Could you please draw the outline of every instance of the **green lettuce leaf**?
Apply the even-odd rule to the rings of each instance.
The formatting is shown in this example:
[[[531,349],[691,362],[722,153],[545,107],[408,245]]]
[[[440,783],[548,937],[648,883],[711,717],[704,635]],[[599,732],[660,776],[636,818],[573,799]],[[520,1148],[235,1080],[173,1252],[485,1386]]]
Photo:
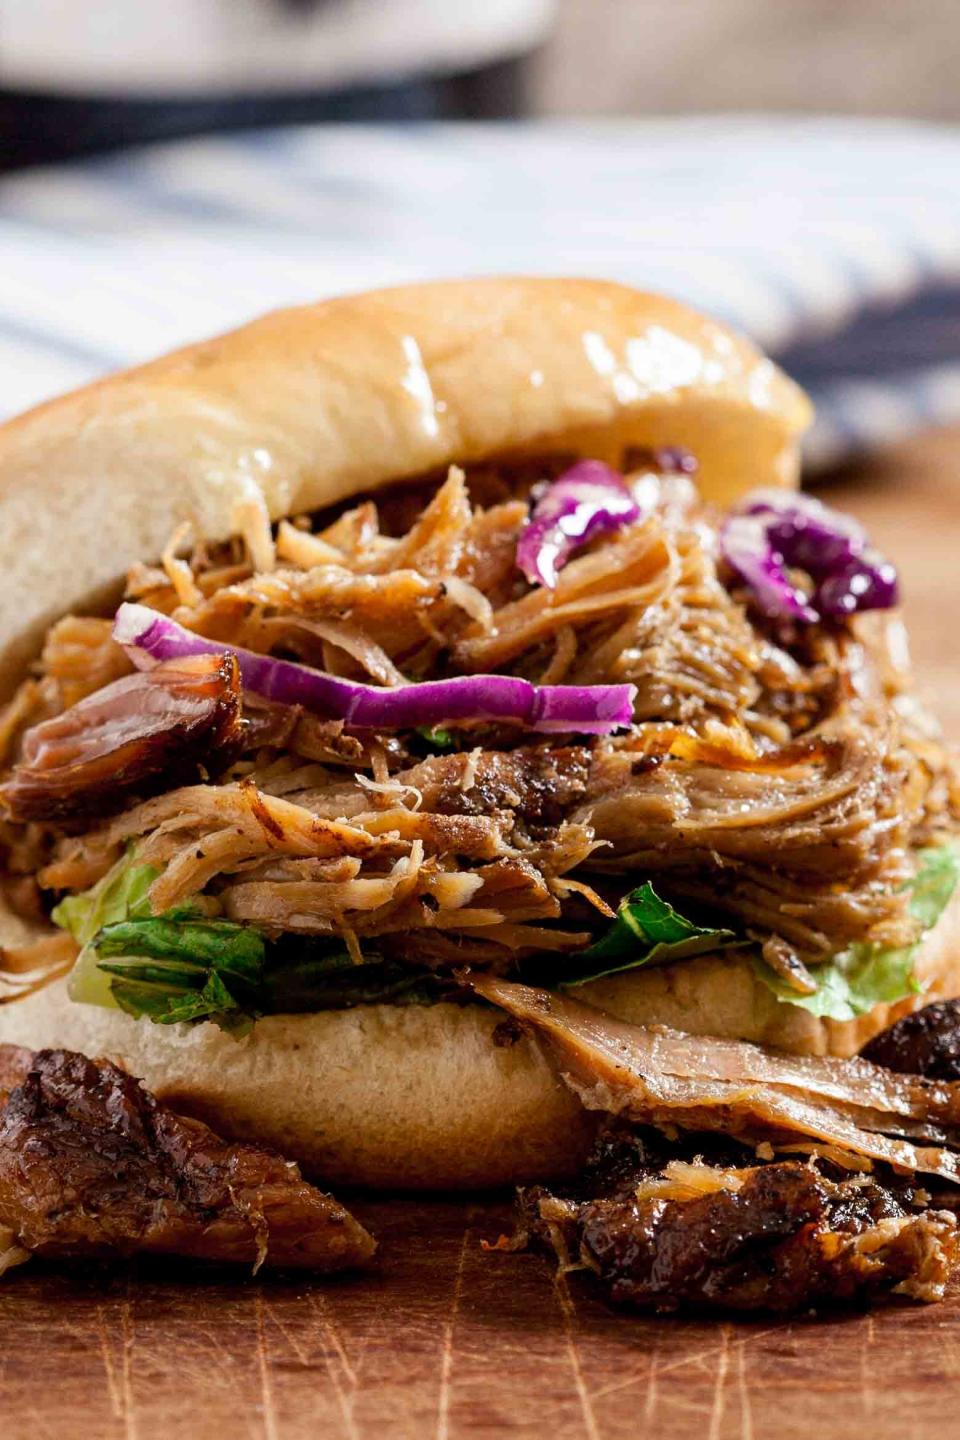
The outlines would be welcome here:
[[[151,913],[148,895],[149,888],[161,872],[152,866],[138,863],[132,846],[97,884],[83,892],[65,897],[50,913],[53,921],[72,935],[82,946],[68,980],[68,993],[74,1002],[97,1004],[112,1008],[116,1006],[108,979],[97,969],[97,957],[92,942],[103,926],[135,918],[148,917]]]
[[[256,999],[263,973],[267,943],[256,929],[229,921],[207,920],[188,909],[178,909],[157,917],[132,919],[105,926],[92,942],[98,971],[109,977],[112,999],[127,1013],[167,1024],[188,1020],[210,1019],[228,1029],[250,1023],[256,1011]]]
[[[912,971],[916,945],[894,948],[864,942],[855,944],[829,961],[810,969],[818,988],[811,994],[800,994],[783,981],[759,956],[753,956],[754,971],[780,1001],[798,1006],[817,1016],[838,1020],[850,1020],[867,1013],[880,1003],[892,1004],[920,991],[920,987]]]
[[[944,845],[925,849],[919,852],[919,862],[916,875],[908,887],[911,893],[909,904],[912,914],[919,920],[924,931],[933,928],[950,901],[960,879],[960,853],[953,845]]]
[[[678,913],[670,904],[658,896],[650,883],[646,882],[621,900],[616,917],[602,937],[586,949],[563,958],[559,973],[554,969],[551,983],[562,988],[573,987],[616,973],[643,966],[672,962],[739,943],[732,930],[698,926]]]
[[[337,943],[288,936],[270,943],[254,928],[227,920],[207,920],[188,908],[106,926],[91,942],[99,974],[108,980],[111,1001],[130,1014],[164,1024],[207,1019],[227,1030],[243,1032],[262,1014],[310,1012],[369,1003],[428,1003],[438,997],[438,985],[431,973],[377,957],[359,965]]]
[[[885,947],[875,943],[862,942],[855,944],[823,964],[810,969],[818,987],[812,994],[802,995],[793,990],[757,955],[753,960],[755,973],[781,1001],[798,1006],[817,1016],[838,1020],[850,1020],[867,1013],[880,1003],[892,1004],[920,992],[920,985],[914,974],[914,960],[919,942],[903,947]],[[925,932],[935,925],[952,897],[960,877],[957,851],[948,845],[919,851],[917,873],[909,885],[910,894],[909,907]]]
[[[453,750],[456,745],[456,738],[450,730],[440,726],[418,726],[415,733],[426,742],[430,750],[444,752]]]
[[[148,890],[161,872],[153,866],[136,864],[135,853],[131,848],[92,888],[78,894],[64,897],[50,914],[53,922],[70,933],[81,946],[87,945],[104,926],[128,919],[150,916]]]

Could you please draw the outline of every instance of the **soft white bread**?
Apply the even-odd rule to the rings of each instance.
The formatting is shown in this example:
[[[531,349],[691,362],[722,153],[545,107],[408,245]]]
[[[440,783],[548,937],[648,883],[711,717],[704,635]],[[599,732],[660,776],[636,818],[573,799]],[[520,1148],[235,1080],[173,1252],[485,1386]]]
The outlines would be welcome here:
[[[678,303],[613,284],[580,280],[490,279],[420,285],[350,297],[271,314],[232,334],[200,344],[49,403],[0,428],[0,516],[4,569],[0,590],[0,699],[9,691],[47,626],[65,611],[115,586],[130,563],[156,558],[178,524],[192,519],[206,539],[221,539],[236,529],[237,504],[262,494],[271,518],[319,508],[398,479],[505,453],[570,447],[601,458],[618,458],[625,444],[684,444],[698,455],[705,494],[722,502],[752,484],[791,483],[797,475],[797,439],[810,418],[804,394],[747,342]]]
[[[328,1182],[401,1189],[489,1187],[574,1172],[587,1153],[598,1119],[581,1109],[536,1039],[527,1036],[498,1045],[494,1033],[503,1018],[491,1010],[445,1004],[427,1007],[368,1006],[347,1011],[265,1018],[244,1038],[237,1041],[211,1025],[163,1027],[110,1010],[72,1003],[62,982],[0,1010],[0,1040],[32,1048],[60,1046],[110,1058],[125,1066],[171,1103],[228,1133],[268,1141]],[[843,1024],[819,1019],[796,1007],[777,1003],[741,953],[716,954],[582,986],[577,996],[633,1023],[660,1023],[698,1033],[745,1039],[799,1053],[851,1055],[895,1018],[930,999],[960,994],[960,895],[921,946],[917,969],[924,995]]]
[[[494,1033],[507,1017],[476,1006],[365,1006],[346,1011],[264,1018],[247,1037],[235,1040],[211,1024],[164,1027],[111,1010],[71,1002],[61,981],[0,1011],[0,1043],[68,1048],[119,1062],[180,1111],[203,1119],[221,1132],[271,1143],[328,1183],[403,1189],[492,1187],[572,1171],[585,1156],[596,1124],[566,1087],[537,1041],[523,1037],[512,1044],[496,1044]]]

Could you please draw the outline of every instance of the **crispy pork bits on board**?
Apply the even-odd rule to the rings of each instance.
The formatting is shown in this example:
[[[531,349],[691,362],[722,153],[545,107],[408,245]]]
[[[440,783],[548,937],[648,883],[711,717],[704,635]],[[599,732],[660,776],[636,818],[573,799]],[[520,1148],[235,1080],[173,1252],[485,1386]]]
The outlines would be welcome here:
[[[790,1313],[824,1304],[874,1301],[889,1293],[932,1302],[941,1298],[960,1251],[954,1215],[925,1208],[926,1196],[901,1177],[848,1170],[824,1160],[781,1159],[761,1164],[750,1150],[714,1136],[687,1135],[672,1144],[656,1133],[615,1126],[599,1138],[596,1152],[580,1182],[556,1193],[539,1186],[519,1194],[521,1234],[558,1257],[561,1266],[589,1269],[611,1301],[645,1309]]]
[[[538,1008],[577,1089],[594,1079],[594,1101],[619,1114],[601,1131],[585,1170],[572,1185],[530,1187],[518,1193],[519,1232],[513,1246],[529,1242],[555,1255],[563,1268],[591,1270],[607,1297],[616,1303],[661,1311],[793,1312],[830,1303],[869,1303],[889,1294],[938,1301],[960,1260],[960,1188],[955,1183],[869,1158],[844,1125],[814,1136],[807,1122],[825,1100],[835,1107],[835,1120],[851,1119],[895,1134],[955,1141],[960,1090],[953,1081],[960,1030],[960,1003],[935,1003],[896,1023],[870,1043],[861,1061],[794,1059],[745,1046],[620,1025],[602,1037],[603,1016],[594,1032],[580,1005],[552,1018],[534,992],[523,1008],[529,1022]],[[790,1135],[789,1110],[776,1106],[777,1093],[806,1101]],[[710,1106],[728,1104],[728,1126],[697,1131],[697,1123],[710,1123]],[[714,1090],[723,1081],[736,1081],[741,1094]],[[643,1071],[654,1087],[641,1097]],[[629,1122],[653,1119],[663,1130]]]
[[[894,1071],[926,1076],[933,1080],[960,1081],[960,1000],[954,999],[933,1003],[903,1017],[871,1041],[861,1053],[865,1059]]]
[[[224,1141],[202,1123],[179,1116],[153,1098],[138,1081],[110,1063],[63,1051],[30,1052],[6,1045],[0,1048],[0,1227],[18,1250],[56,1258],[121,1257],[141,1253],[179,1256],[221,1263],[334,1271],[364,1265],[373,1255],[375,1242],[342,1206],[303,1180],[296,1166],[260,1146]]]

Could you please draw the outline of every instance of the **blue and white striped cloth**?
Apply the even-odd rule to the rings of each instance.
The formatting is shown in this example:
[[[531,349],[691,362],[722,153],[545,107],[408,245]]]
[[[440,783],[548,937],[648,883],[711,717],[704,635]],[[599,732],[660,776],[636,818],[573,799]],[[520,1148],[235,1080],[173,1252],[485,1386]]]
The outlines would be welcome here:
[[[599,275],[673,293],[732,322],[781,359],[812,390],[820,413],[809,456],[816,465],[934,424],[960,420],[960,130],[893,121],[694,117],[647,121],[537,122],[516,126],[444,125],[402,129],[322,127],[178,143],[75,166],[14,175],[0,183],[0,413],[10,414],[69,386],[235,324],[268,308],[349,290],[431,276],[515,272]]]

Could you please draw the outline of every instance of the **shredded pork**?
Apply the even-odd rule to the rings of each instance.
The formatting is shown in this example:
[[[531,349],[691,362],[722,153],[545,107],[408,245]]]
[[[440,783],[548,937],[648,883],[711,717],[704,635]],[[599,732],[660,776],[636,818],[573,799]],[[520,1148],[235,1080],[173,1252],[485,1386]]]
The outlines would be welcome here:
[[[24,737],[19,761],[6,784],[0,787],[0,804],[15,821],[41,821],[96,816],[123,805],[129,796],[221,763],[239,743],[241,734],[239,673],[235,656],[226,654],[169,661],[147,674],[127,675],[84,697],[65,711],[31,728]]]
[[[0,739],[10,761],[0,835],[8,878],[29,880],[45,902],[95,882],[133,841],[142,860],[165,868],[150,897],[158,910],[202,893],[215,912],[282,932],[374,938],[406,959],[434,964],[470,962],[507,970],[518,955],[580,946],[615,894],[651,877],[669,898],[733,916],[783,974],[797,975],[856,940],[908,945],[919,933],[904,890],[915,849],[954,832],[959,797],[952,762],[912,699],[893,622],[865,616],[846,628],[774,633],[730,584],[717,558],[716,526],[684,476],[642,476],[661,496],[652,514],[582,552],[562,570],[556,590],[531,588],[515,568],[515,551],[531,482],[560,462],[536,466],[454,469],[425,505],[416,487],[348,510],[325,523],[283,522],[265,566],[260,543],[168,550],[162,566],[131,571],[127,593],[219,642],[287,655],[346,677],[384,685],[493,670],[553,683],[630,682],[638,688],[634,725],[628,732],[582,745],[481,724],[453,727],[450,754],[409,733],[375,735],[245,695],[236,743],[204,754],[200,783],[178,784],[170,731],[141,739],[162,785],[133,767],[130,783],[110,793],[121,813],[104,820],[103,792],[68,784],[58,805],[23,797],[55,790],[55,766],[37,759],[44,724],[71,735],[88,727],[90,713],[119,713],[123,695],[143,690],[100,619],[70,617],[52,629],[40,664],[0,719]]]

